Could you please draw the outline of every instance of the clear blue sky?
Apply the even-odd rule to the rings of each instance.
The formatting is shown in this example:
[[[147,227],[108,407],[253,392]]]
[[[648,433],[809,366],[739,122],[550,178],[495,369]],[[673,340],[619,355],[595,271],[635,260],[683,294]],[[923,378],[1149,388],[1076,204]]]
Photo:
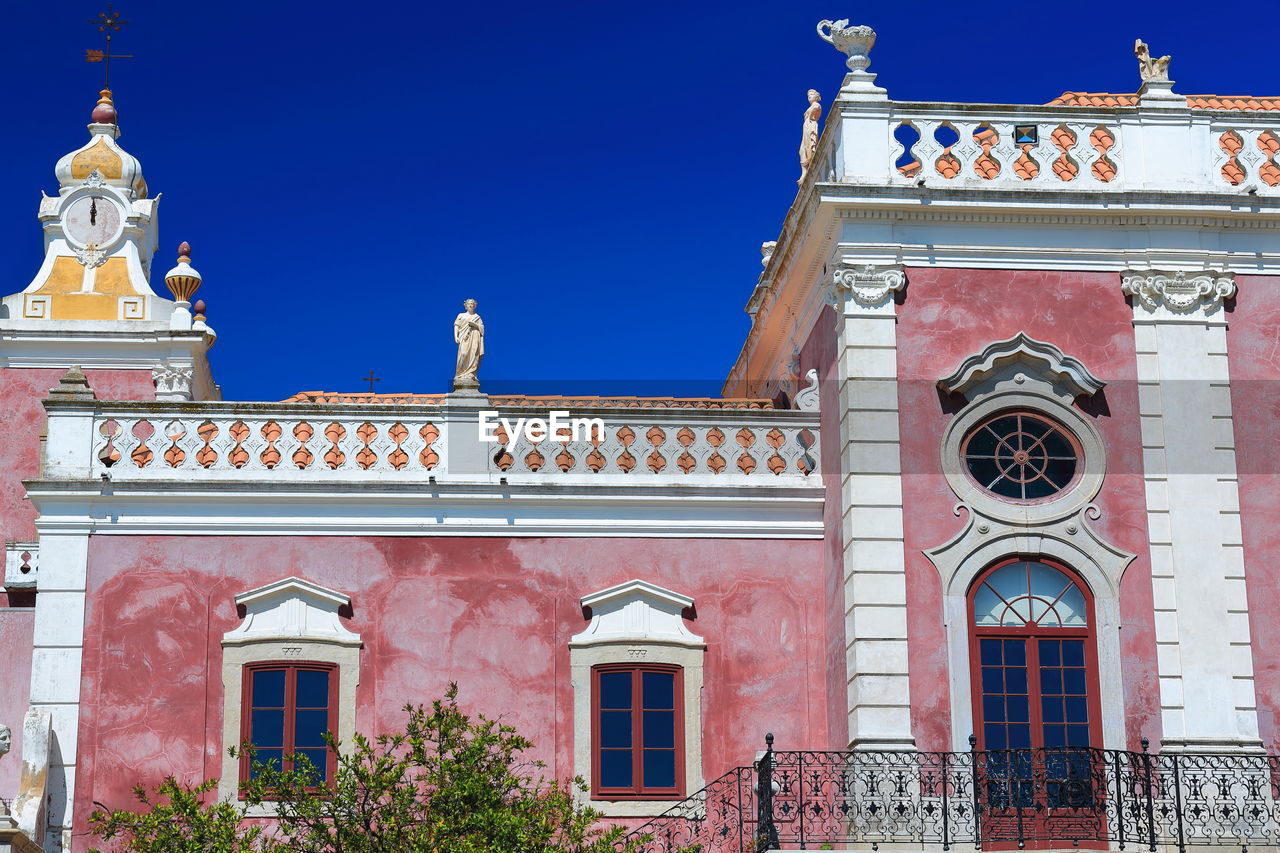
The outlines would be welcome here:
[[[163,192],[156,290],[180,240],[191,241],[218,341],[211,358],[227,399],[280,399],[298,390],[359,390],[370,367],[382,378],[378,391],[445,392],[452,374],[451,322],[463,297],[476,297],[489,334],[481,384],[493,392],[715,394],[738,351],[749,324],[742,309],[759,274],[759,243],[774,238],[795,192],[796,151],[807,88],[818,88],[828,106],[843,76],[842,56],[814,35],[818,19],[848,17],[878,29],[871,67],[895,100],[1043,103],[1065,90],[1133,92],[1138,84],[1131,43],[1143,36],[1156,54],[1169,54],[1180,93],[1280,94],[1274,27],[1262,6],[1238,12],[1210,4],[1017,4],[797,2],[675,3],[368,3],[117,0],[116,7],[134,22],[116,40],[117,51],[137,55],[112,69],[125,147],[141,159],[152,193]],[[7,4],[4,67],[8,177],[0,191],[0,290],[23,289],[39,266],[41,243],[36,212],[40,190],[55,192],[54,161],[82,143],[102,71],[81,57],[101,39],[86,22],[103,4],[63,0]]]

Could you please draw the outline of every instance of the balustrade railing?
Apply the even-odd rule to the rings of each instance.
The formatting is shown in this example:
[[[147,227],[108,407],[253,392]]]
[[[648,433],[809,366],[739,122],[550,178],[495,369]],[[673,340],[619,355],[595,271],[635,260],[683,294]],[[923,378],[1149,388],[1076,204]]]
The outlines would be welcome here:
[[[547,421],[547,411],[496,409],[504,424],[491,414],[488,419],[495,441],[485,441],[479,412],[436,406],[315,406],[218,403],[105,403],[95,411],[92,424],[93,476],[105,475],[114,480],[218,479],[272,481],[375,479],[389,481],[428,480],[448,474],[522,482],[569,481],[666,482],[707,485],[754,484],[815,484],[818,465],[818,423],[816,412],[758,409],[594,409],[580,413],[583,422],[554,434],[525,431],[518,425],[535,416]]]
[[[630,832],[629,839],[645,838],[644,853],[755,853],[775,849],[874,849],[891,844],[946,851],[958,847],[1000,850],[1059,848],[1146,850],[1208,846],[1250,848],[1280,846],[1280,758],[1265,755],[1148,753],[1140,752],[1078,748],[953,752],[772,752],[772,746],[753,767],[737,768],[660,816]]]
[[[811,170],[818,181],[927,186],[931,188],[1038,190],[1103,194],[1160,191],[1280,196],[1280,117],[1272,110],[1194,109],[1186,123],[1171,128],[1166,116],[1156,115],[1149,121],[1133,95],[1110,106],[1064,105],[937,104],[891,101],[886,105],[837,102],[829,122],[836,126],[824,133]]]

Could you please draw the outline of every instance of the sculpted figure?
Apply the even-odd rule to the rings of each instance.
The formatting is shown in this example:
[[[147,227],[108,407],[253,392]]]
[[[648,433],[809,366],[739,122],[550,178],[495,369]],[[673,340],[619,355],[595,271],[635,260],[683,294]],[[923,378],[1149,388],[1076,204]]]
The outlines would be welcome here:
[[[810,89],[807,94],[809,104],[804,111],[802,137],[799,150],[801,173],[797,183],[802,184],[815,157],[818,143],[819,133],[818,121],[821,115],[820,92]]]
[[[11,731],[9,727],[4,725],[0,725],[0,757],[2,757],[11,750],[12,742],[11,735]]]
[[[1135,42],[1134,52],[1139,61],[1140,77],[1142,81],[1169,81],[1168,67],[1171,59],[1170,54],[1154,59],[1150,54],[1148,46],[1144,41],[1138,38]]]
[[[476,312],[477,302],[473,299],[468,299],[463,303],[465,311],[457,315],[454,325],[454,338],[458,347],[454,385],[454,390],[479,388],[477,373],[484,351],[484,328],[482,319]]]

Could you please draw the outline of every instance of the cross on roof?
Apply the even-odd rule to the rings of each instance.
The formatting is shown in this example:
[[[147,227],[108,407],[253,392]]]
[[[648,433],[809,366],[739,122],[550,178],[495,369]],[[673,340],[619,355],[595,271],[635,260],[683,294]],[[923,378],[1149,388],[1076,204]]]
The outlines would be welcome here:
[[[362,381],[369,381],[369,391],[374,393],[374,383],[382,380],[374,376],[374,370],[370,369],[368,377],[362,377]]]

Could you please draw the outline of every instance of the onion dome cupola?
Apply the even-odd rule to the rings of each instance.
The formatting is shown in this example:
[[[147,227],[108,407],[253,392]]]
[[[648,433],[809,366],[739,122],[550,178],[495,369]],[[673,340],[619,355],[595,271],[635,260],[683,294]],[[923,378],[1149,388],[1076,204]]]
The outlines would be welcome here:
[[[104,184],[122,190],[132,199],[146,199],[147,187],[139,160],[124,150],[117,142],[120,133],[117,113],[110,89],[102,89],[98,102],[91,114],[91,123],[87,126],[91,137],[86,144],[62,157],[54,169],[58,179],[60,195],[64,195],[81,185],[92,173],[97,172]]]

